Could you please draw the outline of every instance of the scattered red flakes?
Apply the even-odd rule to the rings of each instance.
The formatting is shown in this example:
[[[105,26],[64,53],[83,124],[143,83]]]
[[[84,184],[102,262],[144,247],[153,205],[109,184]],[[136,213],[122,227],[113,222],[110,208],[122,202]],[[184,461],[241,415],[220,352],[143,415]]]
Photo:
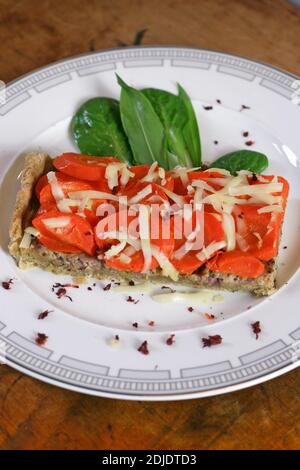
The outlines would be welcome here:
[[[45,345],[48,339],[48,336],[46,334],[42,333],[37,333],[37,335],[35,339],[36,344],[40,346],[41,346]]]
[[[135,282],[132,280],[131,279],[128,283],[129,286],[135,286]]]
[[[167,338],[166,343],[166,344],[170,346],[174,344],[173,343],[176,341],[174,340],[175,334],[172,334]]]
[[[202,338],[203,346],[204,347],[210,347],[212,346],[221,344],[223,339],[220,335],[211,335],[213,336],[208,336],[208,338]]]
[[[213,109],[213,106],[203,106],[203,109],[208,111]]]
[[[46,310],[42,312],[38,315],[37,319],[40,320],[44,319],[45,318],[51,313],[53,312],[53,310],[49,311],[51,310]]]
[[[207,312],[206,313],[205,311],[204,316],[207,320],[211,320],[210,321],[215,319],[215,315],[211,314]]]
[[[135,322],[133,323],[132,324],[132,325],[134,328],[138,328],[138,324],[139,323]]]
[[[261,333],[260,321],[257,321],[251,324],[252,330],[256,337],[256,341],[259,337],[260,332]]]
[[[145,355],[148,355],[149,353],[148,347],[148,343],[149,342],[146,341],[142,342],[142,343],[138,349],[139,352]]]
[[[252,140],[249,140],[245,142],[246,147],[247,146],[251,146],[255,144],[256,143]]]
[[[192,307],[188,307],[188,311],[191,312],[195,311],[194,310],[194,308]]]
[[[3,281],[2,284],[3,289],[8,290],[10,290],[14,282],[14,281],[12,278],[7,281]]]
[[[74,288],[78,289],[79,287],[79,285],[72,284],[68,283],[67,284],[63,284],[56,282],[58,283],[55,283],[52,287],[53,289],[60,288]]]
[[[111,283],[107,284],[103,289],[105,291],[107,291],[111,289]]]
[[[250,106],[249,106],[242,104],[240,110],[240,111],[247,110],[251,109]]]
[[[148,325],[152,327],[156,326],[155,325],[155,321],[152,320],[148,322]]]
[[[60,299],[63,297],[67,297],[72,303],[73,299],[68,295],[67,296],[67,292],[66,288],[74,288],[78,289],[80,287],[77,285],[68,283],[66,284],[62,284],[58,282],[54,284],[53,285],[51,291],[54,292],[58,299]],[[55,291],[56,289],[56,293]]]
[[[64,297],[68,298],[71,302],[73,301],[71,297],[68,294],[67,296],[67,292],[65,288],[63,287],[62,287],[58,289],[56,293],[57,298],[60,299],[63,297]]]
[[[244,136],[242,137],[246,137],[245,138],[249,136],[249,132],[248,131],[244,131],[242,135]]]
[[[135,299],[131,296],[128,296],[126,300],[128,302],[136,304],[140,301]]]

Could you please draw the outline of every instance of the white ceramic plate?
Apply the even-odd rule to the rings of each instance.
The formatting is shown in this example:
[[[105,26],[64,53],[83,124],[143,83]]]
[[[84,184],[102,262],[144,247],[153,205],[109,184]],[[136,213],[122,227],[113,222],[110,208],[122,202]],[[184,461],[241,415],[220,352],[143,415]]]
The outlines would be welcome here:
[[[300,320],[298,302],[298,291],[300,283],[299,265],[300,207],[299,133],[300,111],[296,77],[268,66],[230,55],[203,50],[173,47],[143,47],[98,52],[62,61],[27,75],[8,85],[6,103],[0,104],[0,173],[1,177],[0,280],[15,279],[11,290],[0,289],[0,337],[8,364],[39,379],[70,389],[96,395],[132,399],[159,400],[184,399],[219,394],[256,384],[295,368],[299,363]],[[204,159],[209,161],[226,152],[246,146],[243,131],[249,131],[249,139],[256,141],[252,148],[266,153],[271,161],[268,172],[286,176],[291,187],[279,258],[279,291],[270,298],[256,299],[244,294],[224,294],[224,301],[193,305],[195,311],[189,312],[186,304],[166,305],[154,302],[148,293],[130,293],[139,303],[126,303],[126,294],[103,290],[104,282],[97,282],[90,292],[84,284],[78,289],[68,289],[73,301],[67,298],[57,299],[50,287],[56,282],[70,282],[70,279],[55,276],[37,269],[26,272],[19,271],[7,253],[8,227],[17,188],[17,176],[22,168],[24,152],[43,149],[54,155],[74,148],[68,133],[71,116],[81,103],[96,95],[119,97],[119,89],[114,76],[116,71],[128,82],[136,86],[151,86],[173,91],[177,82],[181,83],[192,97],[201,130]],[[216,334],[223,336],[223,344],[209,348],[202,348],[202,337]],[[44,347],[37,346],[34,340],[38,331],[50,337]],[[261,321],[262,333],[257,341],[250,326],[255,321]],[[150,353],[147,357],[136,350],[143,340],[148,340]],[[37,320],[37,314],[46,309],[53,310],[45,320]],[[120,348],[113,348],[110,343],[115,334],[120,336]],[[166,345],[166,337],[175,333],[175,343],[171,346]],[[215,321],[205,320],[204,312],[214,313]],[[202,105],[213,105],[213,110],[205,111]],[[242,104],[251,107],[241,111]],[[138,329],[131,326],[138,321]]]

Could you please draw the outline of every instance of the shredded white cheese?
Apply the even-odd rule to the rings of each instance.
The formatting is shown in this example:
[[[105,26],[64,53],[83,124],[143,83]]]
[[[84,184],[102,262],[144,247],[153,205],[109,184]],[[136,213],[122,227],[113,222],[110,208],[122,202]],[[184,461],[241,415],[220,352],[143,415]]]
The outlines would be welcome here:
[[[68,217],[51,217],[53,218],[49,218],[42,220],[42,221],[45,226],[49,228],[63,228],[67,226],[70,222],[70,218]]]
[[[105,258],[108,259],[109,259],[117,255],[124,249],[126,245],[126,241],[124,239],[123,241],[116,245],[112,245],[110,249],[108,249],[105,253]]]
[[[65,195],[57,179],[56,175],[54,171],[52,171],[47,174],[48,183],[49,181],[51,188],[51,190],[52,194],[56,202],[57,203],[58,203],[63,199],[65,198]],[[71,210],[69,209],[65,211],[67,212],[71,212]]]
[[[152,253],[155,259],[156,259],[162,270],[163,275],[170,277],[173,281],[177,281],[179,276],[178,272],[169,260],[166,255],[161,252],[158,248],[152,245]]]
[[[129,204],[136,204],[140,202],[143,199],[152,193],[152,188],[151,184],[149,184],[129,200]]]
[[[213,242],[206,247],[204,248],[196,255],[199,260],[203,262],[208,259],[216,252],[226,247],[226,243],[225,241],[222,241],[218,242]]]
[[[152,255],[150,237],[150,207],[143,205],[140,206],[138,220],[139,218],[139,232],[142,250],[144,258],[144,265],[143,272],[149,271],[151,264],[152,259]]]

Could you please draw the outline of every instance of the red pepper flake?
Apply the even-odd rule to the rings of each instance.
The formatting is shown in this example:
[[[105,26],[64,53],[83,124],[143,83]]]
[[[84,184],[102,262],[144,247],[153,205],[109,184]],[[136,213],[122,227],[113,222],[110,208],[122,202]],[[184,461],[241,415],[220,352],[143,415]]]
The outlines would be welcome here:
[[[221,100],[220,99],[216,99],[216,101],[218,104],[222,104]]]
[[[73,301],[71,297],[68,294],[67,296],[67,292],[65,288],[63,287],[62,287],[58,289],[56,293],[57,298],[60,299],[63,297],[64,297],[68,298],[71,302]]]
[[[139,323],[135,322],[133,323],[132,324],[132,325],[134,328],[138,328],[138,324]]]
[[[152,320],[148,322],[148,325],[152,327],[156,326],[155,325],[155,322]]]
[[[221,344],[223,339],[220,335],[211,335],[213,336],[208,336],[208,338],[202,338],[203,346],[204,347],[210,347],[212,346]]]
[[[51,310],[46,310],[42,312],[38,315],[37,319],[40,320],[44,319],[45,318],[51,313],[53,312],[53,310],[49,311]]]
[[[72,284],[68,283],[66,284],[62,284],[57,282],[53,285],[53,289],[60,288],[60,287],[65,288],[74,288],[78,289],[79,287],[79,285]]]
[[[107,284],[103,289],[105,291],[107,291],[111,289],[111,283]]]
[[[249,140],[245,142],[246,147],[247,146],[251,146],[255,144],[256,143],[252,140]]]
[[[247,131],[245,131],[242,133],[243,137],[247,138],[249,136],[249,132]]]
[[[260,321],[257,321],[251,324],[252,330],[256,337],[256,341],[259,337],[260,332],[261,333]]]
[[[139,346],[138,351],[145,355],[148,355],[149,353],[148,347],[148,343],[149,342],[145,341]]]
[[[249,106],[242,104],[240,110],[240,111],[247,110],[251,109],[250,106]]]
[[[191,312],[195,311],[194,310],[194,308],[192,307],[188,307],[188,311]]]
[[[135,286],[135,282],[133,280],[129,280],[128,285],[131,286]]]
[[[140,301],[135,299],[131,296],[128,296],[126,300],[128,302],[136,304]]]
[[[213,106],[203,106],[203,109],[207,111],[214,109],[213,108]]]
[[[215,315],[211,314],[207,312],[206,313],[205,311],[204,316],[207,320],[211,320],[210,321],[215,319]]]
[[[68,294],[67,296],[67,292],[66,288],[73,288],[77,289],[80,287],[77,285],[68,283],[66,284],[62,284],[58,282],[54,284],[53,285],[51,291],[54,292],[58,299],[60,299],[63,297],[67,297],[71,302],[73,301],[71,297]],[[56,293],[55,291],[56,289]]]
[[[175,334],[172,334],[167,338],[166,343],[168,346],[174,345],[172,344],[176,341],[174,340]]]
[[[14,281],[12,278],[7,281],[3,281],[2,284],[3,289],[8,290],[10,290],[12,285],[13,285]]]
[[[41,346],[45,345],[48,339],[48,336],[46,334],[42,333],[37,333],[37,335],[35,339],[36,344],[40,346]]]

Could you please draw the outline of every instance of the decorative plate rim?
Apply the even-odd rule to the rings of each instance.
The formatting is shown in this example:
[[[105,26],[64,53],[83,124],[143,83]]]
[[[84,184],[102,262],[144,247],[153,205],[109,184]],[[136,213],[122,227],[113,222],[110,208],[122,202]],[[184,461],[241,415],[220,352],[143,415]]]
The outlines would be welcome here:
[[[56,379],[53,374],[48,375],[41,369],[40,371],[32,369],[24,360],[23,364],[8,355],[6,363],[12,367],[42,381],[75,391],[93,395],[115,398],[133,400],[157,401],[191,399],[192,398],[213,396],[223,394],[250,387],[279,376],[298,367],[300,363],[300,361],[292,361],[290,352],[284,359],[285,364],[282,368],[278,362],[272,371],[263,369],[248,381],[245,375],[244,379],[233,381],[231,384],[220,386],[216,382],[216,386],[208,389],[202,388],[195,390],[179,391],[170,389],[164,393],[159,392],[146,394],[145,390],[137,391],[130,393],[126,392],[126,389],[120,389],[116,391],[110,391],[103,388],[89,388],[88,384],[80,386],[70,380]],[[49,64],[33,70],[7,83],[7,89],[10,89],[25,79],[32,77],[39,73],[51,69],[60,64],[67,63],[89,57],[121,52],[138,51],[142,59],[142,51],[153,49],[154,50],[175,51],[177,50],[211,54],[241,60],[254,65],[258,65],[279,73],[292,78],[299,79],[297,75],[264,62],[258,61],[234,54],[210,49],[206,49],[173,45],[147,45],[143,46],[133,46],[112,48],[84,53],[58,60]],[[294,345],[288,344],[284,344],[285,348],[275,351],[274,355],[288,351]],[[104,376],[103,380],[108,382],[114,379],[121,380],[122,377]],[[241,366],[228,370],[228,373],[233,372],[238,368],[247,367],[247,363]],[[115,61],[125,60],[125,57],[116,58]],[[48,358],[44,356],[40,358],[46,362]],[[197,376],[186,380],[197,380]],[[6,341],[7,337],[0,335],[1,338]],[[166,59],[170,58],[162,55],[161,59]],[[184,380],[183,376],[177,380]],[[20,345],[16,343],[16,347],[20,347]],[[58,362],[56,366],[61,366]]]

